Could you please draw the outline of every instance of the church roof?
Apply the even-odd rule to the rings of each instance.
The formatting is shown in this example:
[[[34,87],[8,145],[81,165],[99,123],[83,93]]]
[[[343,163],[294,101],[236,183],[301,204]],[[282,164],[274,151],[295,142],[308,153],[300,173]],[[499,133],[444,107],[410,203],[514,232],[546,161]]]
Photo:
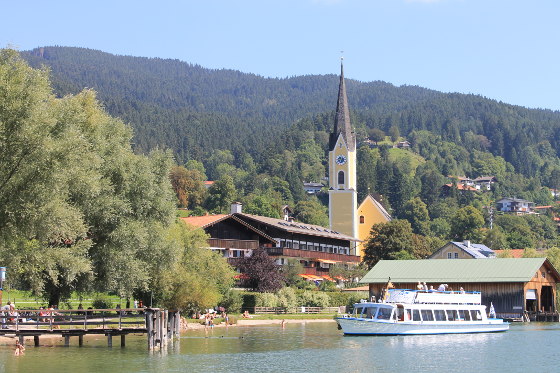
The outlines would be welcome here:
[[[350,151],[355,151],[356,147],[355,135],[351,127],[348,103],[342,62],[341,65],[341,70],[337,105],[334,130],[330,136],[329,150],[333,150],[341,133],[347,146]]]

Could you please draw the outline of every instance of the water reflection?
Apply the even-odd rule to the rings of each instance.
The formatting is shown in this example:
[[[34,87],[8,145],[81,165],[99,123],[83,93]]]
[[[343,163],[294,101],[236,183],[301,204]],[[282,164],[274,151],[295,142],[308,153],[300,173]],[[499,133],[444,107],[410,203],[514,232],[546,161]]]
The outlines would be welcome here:
[[[252,327],[217,328],[207,334],[202,331],[192,331],[187,333],[178,341],[169,346],[165,354],[158,351],[148,353],[145,337],[129,337],[125,348],[116,347],[108,348],[104,337],[97,340],[87,340],[86,346],[81,348],[75,345],[65,348],[61,343],[51,347],[27,348],[26,355],[15,358],[11,347],[0,347],[0,372],[28,372],[37,371],[42,373],[67,371],[84,372],[210,372],[274,372],[283,371],[304,372],[329,371],[344,372],[471,372],[535,372],[537,357],[539,371],[547,372],[556,371],[560,363],[556,348],[560,340],[560,324],[541,324],[513,325],[507,333],[415,336],[359,337],[344,337],[333,323],[313,323],[303,324],[289,323],[284,330],[277,325]]]

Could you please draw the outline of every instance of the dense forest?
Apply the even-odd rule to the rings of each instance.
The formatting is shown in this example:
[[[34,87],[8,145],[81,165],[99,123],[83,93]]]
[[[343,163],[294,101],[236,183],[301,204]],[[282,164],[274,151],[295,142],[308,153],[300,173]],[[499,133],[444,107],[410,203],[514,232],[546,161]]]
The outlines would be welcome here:
[[[294,205],[296,218],[312,223],[327,225],[324,196],[307,196],[301,187],[304,181],[322,182],[325,176],[328,134],[333,128],[338,75],[292,77],[281,79],[272,79],[230,70],[213,70],[179,61],[113,55],[83,48],[46,47],[20,53],[32,67],[48,67],[56,96],[80,93],[86,87],[92,88],[108,112],[130,124],[134,131],[133,146],[136,153],[147,153],[156,148],[171,149],[176,162],[170,176],[180,205],[193,213],[226,211],[231,200],[242,200],[246,212],[278,217],[282,204]],[[376,193],[394,217],[408,221],[412,234],[437,239],[472,239],[486,242],[494,248],[543,248],[557,245],[558,237],[556,226],[552,219],[554,207],[546,214],[527,217],[490,215],[490,206],[501,197],[521,197],[542,205],[555,203],[550,190],[560,188],[560,112],[509,105],[476,95],[447,94],[414,86],[396,86],[383,82],[360,82],[347,79],[348,100],[358,141],[358,192],[361,199],[368,193]],[[448,176],[476,177],[494,175],[498,180],[489,192],[465,192],[451,188],[451,193],[443,193],[441,187],[447,183],[454,183]],[[393,143],[406,139],[412,144],[410,150],[392,148]],[[216,181],[208,191],[203,185],[204,180]]]

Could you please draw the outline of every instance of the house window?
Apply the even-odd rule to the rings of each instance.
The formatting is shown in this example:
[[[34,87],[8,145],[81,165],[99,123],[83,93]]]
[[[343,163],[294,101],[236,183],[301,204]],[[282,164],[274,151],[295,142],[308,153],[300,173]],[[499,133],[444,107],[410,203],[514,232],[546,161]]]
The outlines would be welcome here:
[[[459,256],[457,252],[455,252],[454,255],[454,259],[458,259],[459,257]]]
[[[364,224],[365,222],[365,218],[364,216],[360,216],[359,220],[360,224]]]
[[[447,257],[448,259],[452,259],[452,253],[447,253]]]
[[[344,171],[339,171],[338,174],[338,184],[345,184],[345,178]]]
[[[307,244],[303,244],[303,242],[300,247],[301,250],[307,250]]]
[[[546,274],[543,270],[541,273],[542,278],[546,278]]]

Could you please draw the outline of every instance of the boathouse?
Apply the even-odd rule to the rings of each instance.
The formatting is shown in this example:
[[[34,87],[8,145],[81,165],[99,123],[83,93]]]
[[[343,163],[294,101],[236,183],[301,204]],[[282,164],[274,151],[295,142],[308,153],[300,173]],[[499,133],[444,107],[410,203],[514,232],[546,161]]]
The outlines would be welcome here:
[[[556,284],[560,282],[560,274],[546,258],[498,258],[484,260],[454,259],[402,260],[381,260],[362,278],[361,283],[369,285],[370,296],[374,296],[378,299],[384,287],[386,287],[389,279],[396,288],[411,289],[416,289],[418,281],[425,282],[428,286],[432,285],[437,289],[440,284],[447,284],[454,291],[458,291],[461,287],[466,291],[480,291],[482,295],[482,303],[489,308],[492,303],[498,317],[515,319],[525,317],[541,320],[557,319],[558,311],[556,307]]]

